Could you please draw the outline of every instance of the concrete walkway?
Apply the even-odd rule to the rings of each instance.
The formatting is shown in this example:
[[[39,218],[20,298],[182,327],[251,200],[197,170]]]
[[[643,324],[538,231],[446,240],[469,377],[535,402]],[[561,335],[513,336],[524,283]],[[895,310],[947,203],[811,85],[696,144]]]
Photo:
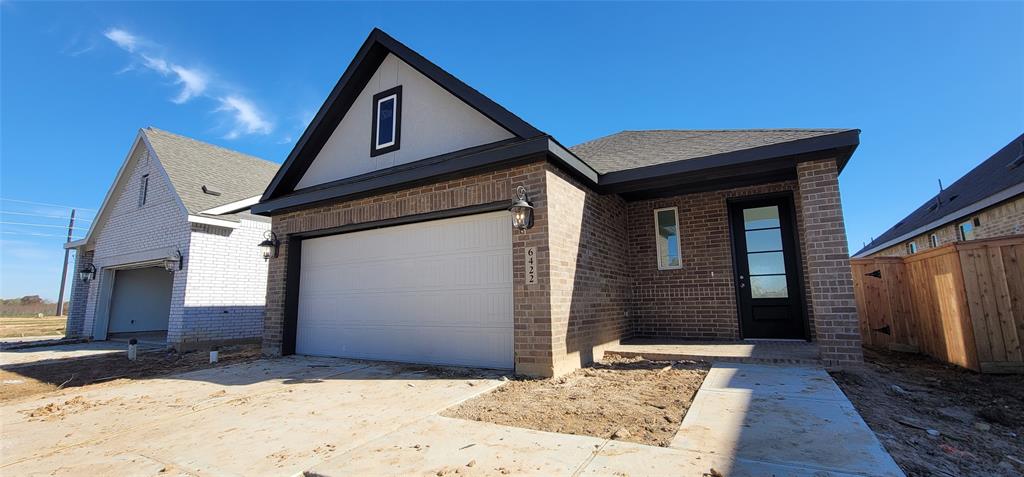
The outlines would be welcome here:
[[[765,378],[764,398],[805,394],[800,402],[812,402],[815,395],[835,386],[824,372],[794,374],[777,367],[760,374],[715,366],[684,424],[676,447],[663,448],[591,437],[552,433],[438,416],[439,411],[502,385],[493,371],[471,376],[436,375],[407,366],[326,358],[292,357],[250,362],[123,384],[64,390],[28,400],[0,404],[1,475],[261,476],[266,475],[472,475],[614,476],[674,475],[699,477],[714,470],[725,476],[800,476],[901,475],[872,436],[859,434],[866,428],[855,413],[836,420],[828,435],[797,426],[817,424],[800,417],[800,409],[790,409],[782,421],[760,417],[757,399],[745,401],[758,422],[726,408],[723,416],[714,416],[714,400],[754,395],[755,380]],[[761,459],[768,448],[812,445],[815,452],[830,454],[848,452],[869,462],[858,467],[829,461],[808,462],[807,455],[796,452]],[[773,432],[781,433],[771,443],[755,439]],[[744,426],[753,423],[769,427],[751,433]],[[815,443],[803,439],[816,434]],[[833,394],[832,405],[841,405]]]
[[[714,456],[730,456],[745,467],[781,465],[808,473],[823,472],[834,475],[902,476],[902,472],[830,376],[822,368],[810,367],[715,363],[707,376],[671,445],[674,448],[700,452]],[[716,469],[728,475],[729,469]]]

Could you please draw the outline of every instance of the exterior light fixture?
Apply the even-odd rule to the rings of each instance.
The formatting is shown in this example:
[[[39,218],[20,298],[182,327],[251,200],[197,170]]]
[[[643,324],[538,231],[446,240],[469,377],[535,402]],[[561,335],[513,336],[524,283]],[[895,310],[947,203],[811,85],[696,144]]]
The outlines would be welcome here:
[[[280,242],[272,231],[269,230],[264,233],[264,240],[258,245],[263,251],[263,258],[268,261],[271,258],[277,258],[279,253],[279,248]]]
[[[88,282],[94,279],[96,273],[96,269],[94,265],[90,263],[86,265],[83,269],[79,271],[79,278],[84,282]]]
[[[174,254],[169,256],[163,260],[163,265],[165,270],[169,272],[174,272],[182,269],[183,261],[183,257],[179,251],[175,251]]]
[[[533,206],[529,203],[526,191],[523,186],[518,186],[515,191],[517,198],[508,209],[512,214],[512,225],[520,231],[524,231],[532,227],[534,222],[533,215]]]

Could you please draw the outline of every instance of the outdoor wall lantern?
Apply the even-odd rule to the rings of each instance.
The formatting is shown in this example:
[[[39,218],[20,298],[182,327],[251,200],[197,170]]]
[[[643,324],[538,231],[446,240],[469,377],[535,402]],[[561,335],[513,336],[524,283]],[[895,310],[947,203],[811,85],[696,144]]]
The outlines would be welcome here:
[[[508,209],[512,214],[512,223],[514,227],[520,231],[525,231],[533,226],[533,206],[529,203],[526,190],[523,186],[518,186],[515,191],[517,198]]]
[[[272,231],[269,230],[264,233],[264,240],[258,245],[263,251],[263,258],[268,261],[271,257],[276,258],[278,257],[280,242]]]
[[[183,257],[180,251],[176,250],[173,255],[171,255],[164,259],[163,264],[166,271],[170,272],[174,272],[182,269],[183,261]]]
[[[88,282],[94,279],[96,273],[96,269],[94,265],[90,263],[86,265],[83,269],[79,271],[79,278],[84,282]]]

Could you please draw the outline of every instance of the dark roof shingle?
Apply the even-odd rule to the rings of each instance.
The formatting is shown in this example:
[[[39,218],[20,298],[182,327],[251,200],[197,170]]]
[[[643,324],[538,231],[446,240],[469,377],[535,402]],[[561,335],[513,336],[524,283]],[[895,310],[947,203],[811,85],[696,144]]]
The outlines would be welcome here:
[[[735,130],[659,130],[625,131],[582,143],[570,148],[573,153],[601,174],[715,155],[850,131],[852,129],[739,129]]]

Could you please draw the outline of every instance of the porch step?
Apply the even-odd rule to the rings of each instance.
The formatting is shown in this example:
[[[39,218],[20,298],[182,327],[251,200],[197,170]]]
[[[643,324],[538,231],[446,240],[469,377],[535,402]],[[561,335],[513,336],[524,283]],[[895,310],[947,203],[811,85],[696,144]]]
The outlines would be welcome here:
[[[671,341],[648,339],[632,339],[607,349],[604,353],[622,357],[641,357],[651,360],[688,360],[712,362],[822,366],[816,344],[805,342],[760,341],[726,342]]]

